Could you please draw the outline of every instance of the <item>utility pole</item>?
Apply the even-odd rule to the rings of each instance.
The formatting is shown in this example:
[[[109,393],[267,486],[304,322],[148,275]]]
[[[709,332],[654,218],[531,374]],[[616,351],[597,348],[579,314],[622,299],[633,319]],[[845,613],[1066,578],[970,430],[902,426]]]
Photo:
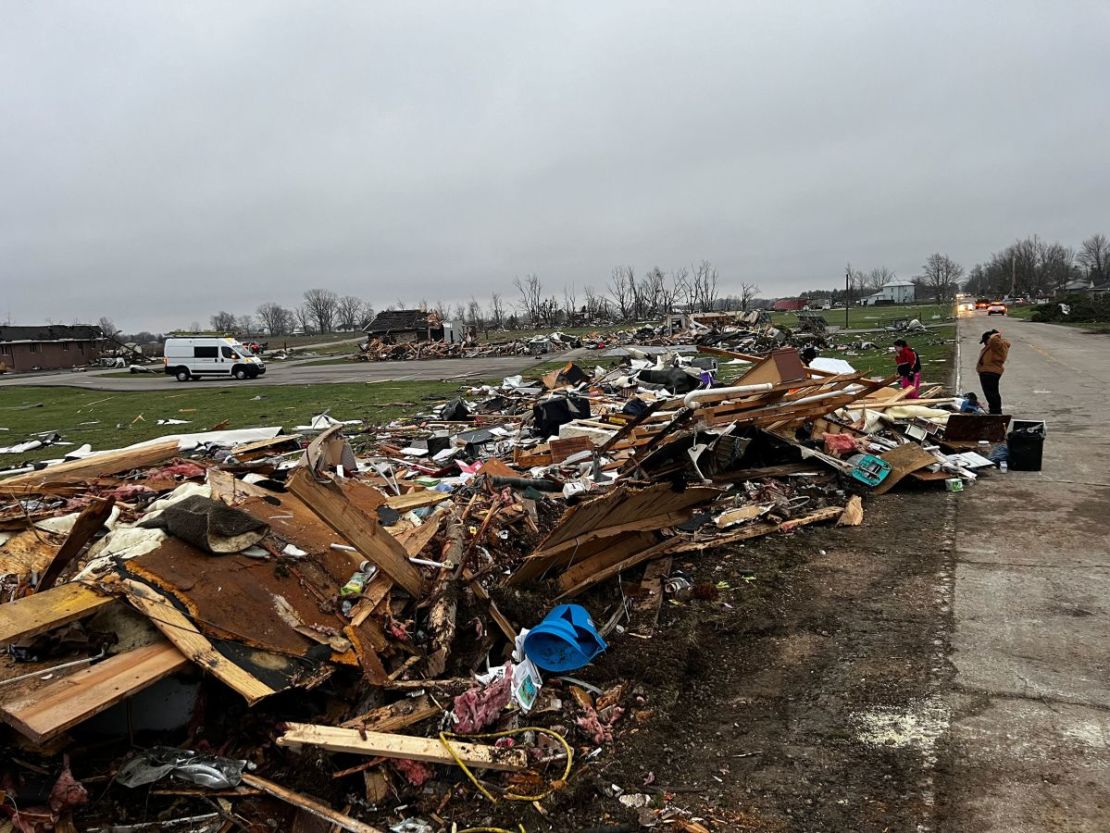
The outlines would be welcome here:
[[[1010,297],[1012,298],[1016,296],[1016,257],[1014,253],[1011,253],[1011,259],[1012,275]]]
[[[845,275],[845,330],[849,329],[849,309],[851,301],[850,290],[850,269],[847,269]]]

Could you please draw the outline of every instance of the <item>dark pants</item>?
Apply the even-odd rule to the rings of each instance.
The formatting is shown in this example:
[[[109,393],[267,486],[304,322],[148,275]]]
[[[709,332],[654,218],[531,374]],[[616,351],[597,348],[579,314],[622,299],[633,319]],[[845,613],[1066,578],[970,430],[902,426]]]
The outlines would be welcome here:
[[[988,404],[990,414],[1002,414],[1002,402],[999,389],[999,385],[1001,374],[989,372],[980,372],[979,376],[981,387]]]

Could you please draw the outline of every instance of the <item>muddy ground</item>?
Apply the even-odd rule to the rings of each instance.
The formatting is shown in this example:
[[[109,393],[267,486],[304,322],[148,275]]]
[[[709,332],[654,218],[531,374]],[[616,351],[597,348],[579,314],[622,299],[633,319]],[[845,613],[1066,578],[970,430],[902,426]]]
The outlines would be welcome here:
[[[610,785],[651,795],[654,806],[685,808],[716,831],[908,831],[931,828],[933,796],[929,699],[947,680],[948,585],[951,553],[950,496],[931,490],[893,493],[869,502],[862,528],[815,528],[674,564],[700,581],[727,582],[719,599],[665,605],[654,637],[648,641],[620,639],[598,667],[598,675],[640,679],[654,717],[643,725],[623,726],[613,747],[567,796],[560,819],[541,825],[534,813],[527,829],[573,831],[632,819],[605,790]]]

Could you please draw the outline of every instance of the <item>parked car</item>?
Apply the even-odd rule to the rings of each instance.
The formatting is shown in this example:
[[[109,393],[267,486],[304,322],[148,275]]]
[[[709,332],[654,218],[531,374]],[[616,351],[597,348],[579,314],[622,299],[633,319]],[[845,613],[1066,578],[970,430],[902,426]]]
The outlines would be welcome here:
[[[257,377],[265,373],[265,365],[259,357],[252,355],[249,349],[233,338],[225,337],[172,337],[166,339],[163,359],[165,374],[174,376],[182,382],[195,378],[212,377],[232,377],[242,380]]]
[[[995,302],[988,305],[987,312],[988,316],[995,315],[1001,315],[1005,316],[1007,313],[1007,309],[1006,305],[1000,302]]]

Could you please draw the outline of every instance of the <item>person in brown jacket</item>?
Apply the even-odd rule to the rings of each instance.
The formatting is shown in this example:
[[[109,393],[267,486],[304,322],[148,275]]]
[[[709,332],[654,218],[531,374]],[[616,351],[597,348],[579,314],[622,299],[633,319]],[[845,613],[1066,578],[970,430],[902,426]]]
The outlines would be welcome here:
[[[1004,339],[998,330],[992,329],[983,334],[981,340],[982,347],[976,367],[982,389],[988,404],[990,414],[1002,414],[1002,402],[999,388],[1000,378],[1004,371],[1004,366],[1011,343]]]

